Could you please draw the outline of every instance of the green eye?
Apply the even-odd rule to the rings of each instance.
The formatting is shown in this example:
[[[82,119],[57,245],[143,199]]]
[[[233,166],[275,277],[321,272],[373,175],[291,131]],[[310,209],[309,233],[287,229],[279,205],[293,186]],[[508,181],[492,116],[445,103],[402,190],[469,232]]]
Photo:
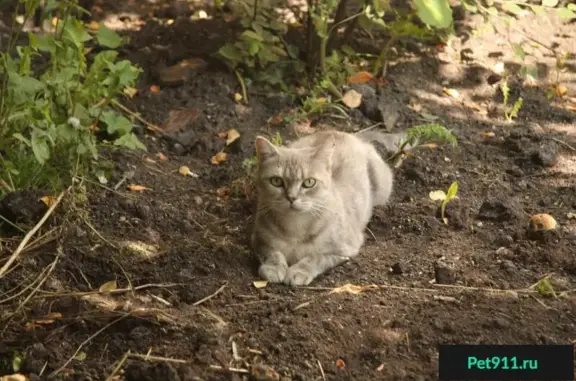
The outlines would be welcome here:
[[[302,184],[303,187],[306,188],[311,188],[315,186],[316,184],[316,180],[312,178],[307,178],[309,179],[304,180]]]
[[[275,187],[279,187],[283,186],[283,179],[279,177],[271,177],[270,179],[270,183]]]

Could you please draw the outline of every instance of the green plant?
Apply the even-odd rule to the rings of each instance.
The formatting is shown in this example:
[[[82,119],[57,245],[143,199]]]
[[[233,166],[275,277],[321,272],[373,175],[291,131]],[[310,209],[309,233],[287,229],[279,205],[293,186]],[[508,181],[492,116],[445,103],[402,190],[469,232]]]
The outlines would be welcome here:
[[[27,45],[15,47],[14,35],[10,42],[8,51],[0,54],[0,74],[2,78],[0,112],[0,180],[14,189],[31,185],[44,186],[50,183],[54,186],[63,186],[63,174],[76,170],[86,170],[99,159],[97,133],[117,146],[139,149],[146,149],[132,131],[133,123],[112,108],[117,99],[127,87],[133,86],[141,70],[135,67],[127,60],[117,60],[118,53],[114,50],[122,44],[122,38],[101,23],[96,33],[90,34],[73,13],[84,11],[73,1],[51,2],[52,10],[60,13],[59,21],[52,33],[41,36],[29,32]],[[25,16],[31,18],[40,2],[36,0],[23,0]],[[95,40],[102,51],[89,58],[86,53],[90,48],[86,45]]]
[[[456,136],[449,130],[440,124],[433,123],[420,125],[409,128],[406,132],[407,137],[399,146],[398,152],[402,152],[408,145],[412,148],[421,145],[434,142],[447,143],[455,147],[458,145]]]
[[[440,216],[442,220],[445,224],[448,224],[448,220],[445,215],[446,208],[450,201],[458,197],[457,195],[458,189],[458,181],[454,181],[450,186],[446,192],[439,190],[434,191],[430,192],[429,196],[431,200],[436,201],[442,201],[440,208]]]
[[[551,275],[547,275],[543,277],[533,286],[537,292],[541,295],[546,297],[551,296],[555,298],[557,297],[557,295],[550,281],[550,279]]]
[[[517,117],[518,113],[523,105],[523,98],[519,97],[511,107],[509,104],[510,89],[508,85],[508,80],[507,78],[501,83],[500,87],[503,97],[503,107],[504,113],[506,120],[510,122]]]

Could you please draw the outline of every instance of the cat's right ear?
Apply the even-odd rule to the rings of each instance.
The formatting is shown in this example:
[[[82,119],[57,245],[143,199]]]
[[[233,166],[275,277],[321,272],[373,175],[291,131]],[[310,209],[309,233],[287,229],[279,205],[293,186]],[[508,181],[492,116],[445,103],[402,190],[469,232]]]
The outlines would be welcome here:
[[[257,158],[258,162],[260,163],[264,160],[270,157],[278,155],[278,149],[269,141],[265,137],[258,136],[255,141]]]

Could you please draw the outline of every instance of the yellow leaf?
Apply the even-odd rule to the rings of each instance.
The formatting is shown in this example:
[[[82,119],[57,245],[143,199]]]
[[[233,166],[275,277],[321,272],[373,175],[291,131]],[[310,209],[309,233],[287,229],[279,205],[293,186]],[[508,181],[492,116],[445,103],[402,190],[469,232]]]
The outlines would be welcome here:
[[[348,90],[344,95],[342,99],[342,101],[347,107],[352,108],[358,108],[360,105],[362,101],[362,96],[361,94],[354,90]]]
[[[234,95],[234,99],[237,103],[238,102],[242,101],[243,97],[240,93],[235,93]]]
[[[556,96],[561,97],[562,97],[567,94],[568,90],[566,86],[562,85],[559,85],[555,87],[555,90]]]
[[[265,288],[267,286],[268,282],[269,281],[265,281],[261,280],[259,281],[254,281],[253,283],[254,287],[259,289],[261,288]]]
[[[442,91],[447,95],[453,98],[459,98],[459,94],[457,90],[448,88],[443,88],[443,90]]]
[[[327,98],[325,97],[318,97],[320,98],[316,98],[316,103],[319,104],[326,104],[327,102]]]
[[[178,171],[181,175],[186,176],[188,176],[191,172],[188,166],[181,166]]]
[[[442,190],[438,190],[434,191],[431,191],[429,194],[429,198],[434,201],[444,200],[446,197],[446,195],[444,191]]]
[[[349,77],[347,81],[352,84],[355,83],[366,83],[372,80],[373,79],[373,75],[372,74],[368,72],[363,71],[355,74]]]
[[[230,129],[227,133],[227,137],[226,144],[227,146],[231,144],[239,138],[240,136],[239,132],[235,129]]]
[[[486,132],[481,132],[480,135],[484,137],[495,137],[495,133],[491,131],[484,131]]]
[[[87,28],[93,31],[98,31],[99,29],[99,24],[98,22],[93,20],[87,26]]]
[[[8,375],[0,377],[0,381],[28,381],[29,379],[25,376],[23,374],[15,373],[17,374]]]
[[[73,358],[78,361],[83,361],[85,360],[87,356],[85,352],[80,352]]]
[[[330,294],[335,293],[344,293],[359,294],[364,291],[366,290],[373,289],[378,289],[378,285],[359,286],[351,284],[346,284],[342,286],[335,288],[330,291]]]
[[[51,207],[56,201],[56,198],[51,196],[45,196],[40,199],[47,207]]]
[[[131,87],[125,87],[123,91],[124,95],[125,95],[130,98],[133,98],[138,92],[139,91],[135,88]]]
[[[146,187],[141,185],[134,184],[130,184],[129,186],[128,184],[128,189],[132,191],[141,191],[148,190],[150,189]]]
[[[109,292],[113,291],[117,289],[117,281],[115,280],[111,281],[109,281],[105,283],[100,286],[98,291],[102,293]]]
[[[215,165],[217,165],[226,160],[228,154],[222,151],[220,152],[219,152],[214,156],[211,159],[211,163]]]

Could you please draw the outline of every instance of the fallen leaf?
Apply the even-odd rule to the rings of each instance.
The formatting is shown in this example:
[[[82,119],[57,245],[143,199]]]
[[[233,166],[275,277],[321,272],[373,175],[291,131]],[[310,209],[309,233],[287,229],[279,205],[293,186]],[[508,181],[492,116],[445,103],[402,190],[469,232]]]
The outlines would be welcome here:
[[[150,189],[146,187],[141,185],[133,184],[129,184],[127,188],[131,191],[141,191],[148,190]]]
[[[376,369],[378,371],[382,371],[384,368],[384,363],[380,364]]]
[[[227,132],[219,132],[217,136],[220,138],[226,138],[227,136]]]
[[[240,136],[239,132],[235,129],[231,129],[227,132],[226,139],[227,137],[226,144],[227,146],[231,144],[239,138],[240,138]]]
[[[446,195],[444,191],[442,190],[438,190],[434,191],[431,191],[429,194],[429,198],[434,201],[444,200],[446,197]]]
[[[24,328],[26,331],[30,331],[36,328],[40,328],[42,327],[41,325],[30,322],[29,322],[25,324]],[[0,381],[2,381],[5,379],[1,378],[0,377]]]
[[[347,107],[352,108],[357,108],[361,105],[362,101],[362,95],[356,91],[354,90],[348,90],[344,95],[342,99],[342,101]]]
[[[25,376],[21,374],[17,373],[16,374],[8,375],[0,377],[0,381],[28,381],[29,379]]]
[[[93,31],[98,31],[99,29],[99,22],[98,22],[94,20],[87,25],[87,28]]]
[[[208,18],[208,15],[206,11],[202,10],[200,10],[198,14],[198,16],[200,19],[204,19]]]
[[[341,359],[337,359],[336,362],[336,366],[338,369],[342,369],[346,366],[345,362]]]
[[[160,86],[156,85],[152,85],[151,87],[150,85],[150,92],[155,93],[159,93],[160,89]]]
[[[133,98],[138,92],[139,91],[135,88],[131,87],[126,87],[125,89],[124,87],[123,93],[130,98]]]
[[[55,312],[48,314],[44,319],[34,320],[33,324],[38,324],[45,325],[54,323],[54,321],[63,317],[61,313]]]
[[[570,219],[576,219],[576,213],[569,212],[568,214],[567,212],[567,218]]]
[[[234,100],[237,102],[241,102],[243,98],[243,96],[239,93],[235,93],[234,96]]]
[[[279,113],[270,118],[269,119],[267,122],[272,125],[277,125],[282,123],[283,121],[283,117],[282,113]]]
[[[181,175],[185,176],[196,177],[196,178],[200,176],[196,174],[191,171],[188,166],[181,166],[178,171]]]
[[[431,149],[437,148],[439,146],[435,143],[428,143],[420,145],[420,147],[430,148]]]
[[[184,129],[190,125],[198,118],[199,114],[198,110],[194,109],[175,109],[169,111],[167,120],[162,128],[163,132],[170,132],[179,131]]]
[[[100,286],[98,291],[101,293],[104,293],[113,291],[117,289],[117,282],[116,280],[112,280],[105,283]]]
[[[83,361],[85,360],[87,356],[85,352],[82,351],[78,353],[74,358],[75,360],[79,361]]]
[[[254,287],[259,289],[261,288],[265,288],[267,286],[268,282],[268,281],[261,280],[259,281],[254,281],[253,283]]]
[[[211,163],[215,165],[217,165],[226,160],[228,154],[222,151],[220,152],[219,152],[214,156],[211,159]]]
[[[56,201],[56,198],[52,196],[45,196],[40,199],[47,207],[51,207]]]
[[[366,290],[373,289],[378,289],[378,286],[374,285],[363,286],[359,286],[351,284],[346,284],[342,286],[335,288],[330,291],[330,294],[337,293],[344,293],[359,294],[364,291]]]
[[[164,161],[168,160],[168,157],[163,154],[164,153],[158,152],[160,153],[157,153],[158,158],[162,161]]]
[[[146,157],[144,160],[147,162],[154,164],[156,164],[156,160],[155,162],[153,159]]]
[[[316,130],[315,128],[311,127],[311,121],[307,119],[303,119],[305,120],[299,120],[295,122],[292,126],[295,131],[295,132],[299,133],[308,134],[314,133]]]
[[[495,137],[495,133],[491,131],[484,131],[486,132],[482,132],[479,134],[483,137]]]
[[[423,107],[421,104],[415,103],[409,106],[413,111],[420,113],[422,111]]]
[[[459,98],[459,94],[457,90],[449,88],[443,88],[443,90],[442,91],[447,95],[453,98]]]
[[[367,83],[373,79],[373,75],[370,73],[365,71],[361,71],[349,77],[347,81],[351,84]]]
[[[531,230],[536,231],[542,231],[553,230],[556,228],[557,224],[556,220],[552,216],[548,214],[539,214],[535,215],[530,218],[529,226]]]
[[[187,80],[195,70],[204,68],[207,64],[204,60],[198,57],[191,58],[185,59],[172,66],[161,68],[163,69],[158,70],[158,75],[160,83],[164,85],[171,85],[169,86],[180,84]]]
[[[505,66],[503,62],[499,62],[494,65],[493,70],[496,74],[503,74],[505,71]]]
[[[555,87],[555,92],[557,97],[562,97],[567,94],[568,90],[566,86],[562,85],[559,85]]]

